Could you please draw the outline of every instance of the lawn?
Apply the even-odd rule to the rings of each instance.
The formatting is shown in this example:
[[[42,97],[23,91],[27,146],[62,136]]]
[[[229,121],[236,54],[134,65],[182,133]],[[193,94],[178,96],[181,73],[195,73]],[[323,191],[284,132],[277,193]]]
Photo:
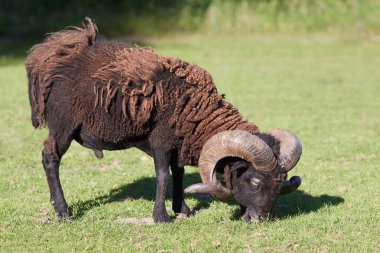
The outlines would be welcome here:
[[[41,162],[42,141],[47,137],[47,130],[34,130],[31,124],[23,59],[1,59],[0,76],[0,252],[67,252],[71,251],[122,252],[144,251],[149,252],[328,252],[379,252],[380,248],[380,98],[380,46],[378,37],[363,37],[359,34],[347,34],[335,35],[328,33],[286,34],[251,34],[173,35],[144,41],[161,54],[177,57],[196,63],[211,73],[220,93],[225,93],[227,100],[234,104],[246,118],[254,122],[264,131],[273,128],[285,128],[297,133],[303,144],[303,154],[299,163],[289,175],[300,175],[304,181],[299,190],[278,200],[269,222],[248,224],[239,220],[239,207],[233,200],[225,203],[189,196],[185,197],[189,206],[198,212],[194,218],[177,218],[170,224],[138,225],[124,223],[127,217],[150,217],[156,188],[152,158],[137,150],[106,152],[102,160],[97,159],[92,152],[74,143],[64,157],[61,166],[61,180],[67,201],[72,208],[75,217],[74,221],[58,221],[49,200],[49,192]],[[185,185],[200,181],[197,168],[186,168]],[[171,216],[171,199],[169,194],[166,205]]]

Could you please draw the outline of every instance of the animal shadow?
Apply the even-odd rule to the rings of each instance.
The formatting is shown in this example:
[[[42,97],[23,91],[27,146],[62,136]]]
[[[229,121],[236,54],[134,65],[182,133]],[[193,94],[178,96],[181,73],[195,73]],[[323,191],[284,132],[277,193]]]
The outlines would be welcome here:
[[[156,181],[155,177],[145,177],[137,180],[131,183],[123,185],[117,188],[110,190],[109,194],[102,195],[89,200],[81,201],[76,202],[71,205],[75,211],[75,219],[81,218],[87,211],[91,209],[105,204],[114,202],[123,201],[128,198],[135,199],[143,199],[151,201],[154,201],[155,197],[156,185]],[[194,208],[196,210],[203,208],[207,208],[213,200],[212,195],[202,194],[191,195],[191,197],[198,199],[198,202]],[[195,173],[185,174],[184,177],[184,187],[197,183],[201,182],[201,177],[200,179],[199,173],[193,172]],[[167,194],[166,198],[171,200],[172,196],[172,183],[169,179]],[[190,195],[184,195],[187,199]]]
[[[91,199],[77,202],[72,205],[76,211],[75,212],[75,218],[78,219],[82,217],[88,210],[109,203],[123,201],[129,198],[136,199],[140,199],[140,198],[151,201],[155,201],[156,181],[155,177],[143,177],[131,183],[123,185],[115,189],[113,189],[107,194]],[[281,219],[296,216],[313,212],[328,205],[334,206],[343,203],[344,199],[338,196],[330,196],[325,194],[318,196],[313,196],[301,190],[298,190],[287,195],[280,196],[272,212],[271,217]],[[208,208],[213,200],[212,196],[205,194],[197,194],[193,195],[185,195],[185,198],[193,197],[198,200],[194,208],[195,211],[202,209]],[[199,174],[195,172],[184,175],[184,187],[201,182]],[[240,209],[237,202],[232,199],[226,203],[237,207],[231,218],[233,220],[240,219]],[[172,199],[172,184],[170,179],[168,185],[167,198]]]
[[[294,192],[284,196],[280,196],[272,212],[272,217],[282,219],[286,217],[291,217],[309,213],[314,212],[326,206],[335,206],[344,203],[344,198],[337,196],[332,196],[325,194],[318,196],[313,196],[301,190],[298,190]]]
[[[271,219],[282,219],[296,216],[309,213],[314,212],[326,206],[335,206],[340,204],[344,202],[344,199],[338,196],[332,196],[325,194],[318,196],[313,196],[308,194],[301,190],[296,190],[296,191],[287,195],[280,196],[277,201],[270,215]],[[231,218],[233,220],[239,220],[241,215],[240,208],[237,208]]]

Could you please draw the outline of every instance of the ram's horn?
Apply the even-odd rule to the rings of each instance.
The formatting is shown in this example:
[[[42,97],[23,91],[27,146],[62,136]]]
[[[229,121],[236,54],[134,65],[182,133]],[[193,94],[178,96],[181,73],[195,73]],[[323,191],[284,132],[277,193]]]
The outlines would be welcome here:
[[[209,194],[213,195],[216,199],[224,201],[228,199],[232,196],[232,191],[227,188],[223,186],[219,183],[199,183],[190,186],[186,188],[184,192],[188,194],[191,193],[200,193]]]
[[[270,131],[267,133],[279,140],[280,140],[280,154],[278,158],[278,164],[286,170],[287,172],[291,170],[298,162],[302,153],[302,146],[300,141],[295,134],[287,130],[281,129],[274,129]]]
[[[277,161],[270,147],[262,140],[258,137],[246,131],[240,130],[234,130],[230,131],[224,131],[217,134],[210,138],[204,145],[202,149],[198,164],[202,181],[202,184],[193,185],[185,189],[185,193],[207,193],[212,194],[216,199],[224,200],[232,196],[232,192],[221,184],[216,178],[215,167],[220,160],[227,157],[238,157],[250,162],[255,169],[263,173],[267,173],[273,170],[277,165]]]
[[[281,189],[280,193],[281,195],[290,193],[297,189],[301,184],[301,178],[298,176],[295,176],[291,177],[288,184],[282,186]]]

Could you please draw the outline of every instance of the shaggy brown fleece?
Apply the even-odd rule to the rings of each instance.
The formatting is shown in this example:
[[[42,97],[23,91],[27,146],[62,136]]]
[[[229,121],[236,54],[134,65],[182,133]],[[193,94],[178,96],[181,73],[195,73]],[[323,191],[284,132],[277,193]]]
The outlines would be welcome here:
[[[112,139],[118,141],[126,136],[125,132],[130,132],[129,136],[149,133],[159,121],[165,121],[167,130],[161,128],[161,135],[167,136],[169,131],[174,131],[179,147],[179,160],[182,165],[188,164],[197,165],[200,151],[204,143],[213,135],[224,130],[242,129],[255,134],[259,129],[254,125],[243,120],[237,109],[227,102],[218,94],[211,75],[205,70],[196,65],[185,62],[181,60],[161,56],[149,48],[132,47],[127,44],[101,40],[97,40],[98,30],[96,25],[89,19],[86,28],[75,28],[50,34],[44,42],[33,47],[30,52],[26,64],[28,72],[30,101],[32,109],[32,119],[34,127],[43,127],[48,123],[46,117],[48,109],[46,105],[51,89],[55,85],[65,93],[68,86],[73,94],[63,94],[59,102],[63,108],[69,104],[76,110],[73,120],[76,126],[91,121],[95,133],[104,139],[111,134],[106,132],[119,130],[124,133],[118,137],[112,132]],[[103,110],[112,116],[118,118],[120,125],[112,127],[105,117],[99,110]],[[93,101],[91,107],[81,101],[91,96]],[[121,114],[118,114],[118,109],[111,110],[111,106],[118,107]]]

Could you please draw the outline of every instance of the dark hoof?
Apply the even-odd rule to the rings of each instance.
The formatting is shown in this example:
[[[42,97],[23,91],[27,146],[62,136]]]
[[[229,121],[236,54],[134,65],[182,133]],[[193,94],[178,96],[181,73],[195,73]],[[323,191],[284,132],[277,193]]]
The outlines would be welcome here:
[[[71,215],[72,216],[63,215],[62,216],[58,216],[58,220],[61,221],[65,221],[70,222],[74,221],[74,217]]]
[[[172,209],[176,215],[178,215],[182,214],[188,216],[186,217],[192,216],[194,215],[194,211],[193,211],[188,207],[184,201],[180,204],[174,205],[173,204]]]
[[[72,216],[71,212],[67,213],[61,214],[58,214],[58,219],[60,220],[71,221],[75,220],[73,218],[73,214]]]
[[[167,214],[153,215],[153,219],[155,223],[167,223],[172,221],[171,217],[166,213]]]
[[[68,207],[58,208],[60,207],[56,208],[55,209],[57,214],[60,219],[66,219],[64,220],[68,219],[67,220],[74,218],[73,217],[71,210],[70,211]]]
[[[183,204],[179,212],[175,212],[176,214],[177,215],[182,215],[180,214],[187,216],[187,217],[194,216],[195,212],[195,211],[190,209],[185,203],[184,206]]]

